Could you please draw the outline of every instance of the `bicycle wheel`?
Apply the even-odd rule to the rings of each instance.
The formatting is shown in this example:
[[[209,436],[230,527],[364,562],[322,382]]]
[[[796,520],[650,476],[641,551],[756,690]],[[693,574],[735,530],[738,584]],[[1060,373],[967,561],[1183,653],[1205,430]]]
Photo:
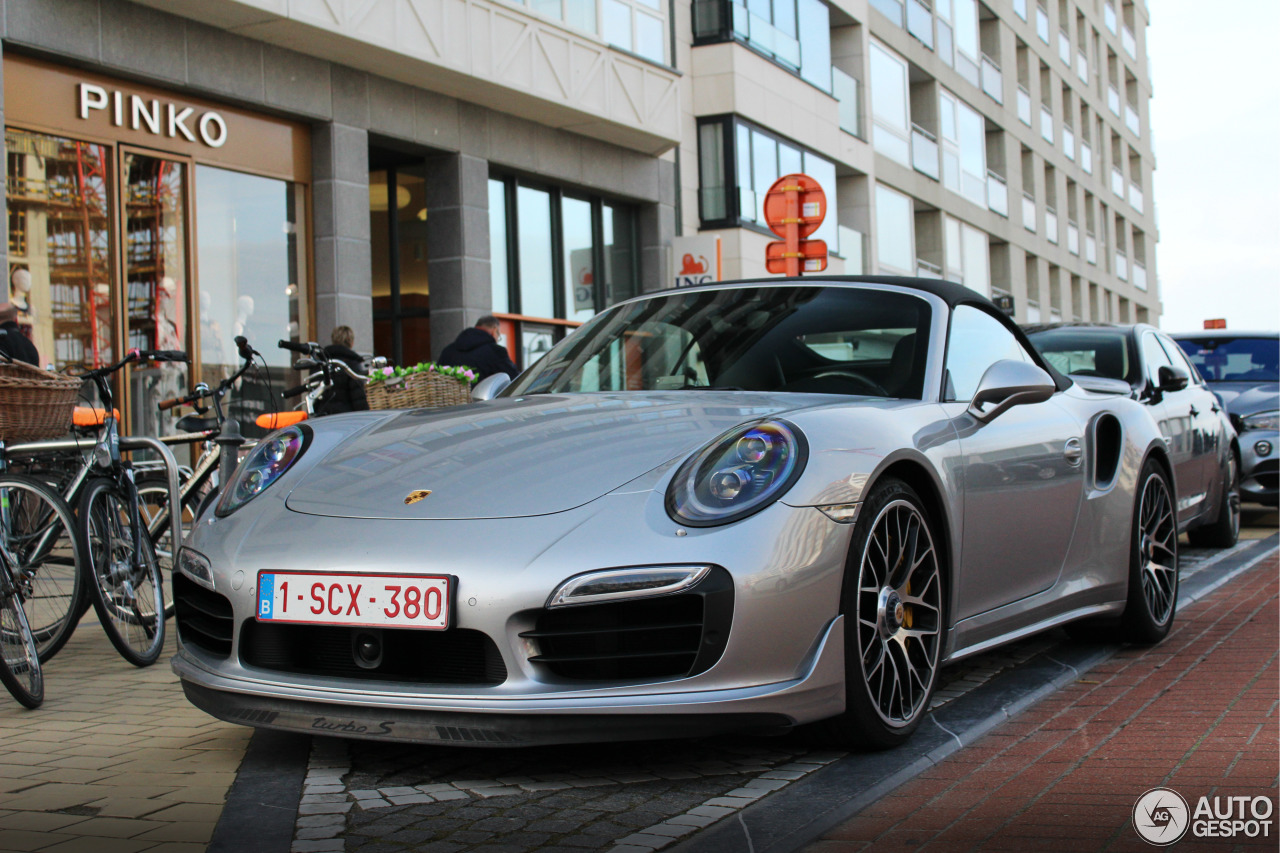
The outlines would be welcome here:
[[[32,636],[20,598],[15,579],[7,566],[0,567],[6,576],[0,579],[0,680],[14,697],[24,706],[34,709],[42,703],[44,696],[43,676],[35,640]]]
[[[85,560],[74,517],[64,501],[43,482],[21,475],[0,476],[0,500],[6,508],[7,523],[0,532],[16,564],[13,568],[18,593],[41,660],[45,663],[58,652],[70,637],[84,609],[81,605],[88,593],[84,589]]]
[[[136,553],[130,523],[129,501],[118,484],[108,479],[96,479],[86,486],[80,506],[80,528],[86,548],[88,583],[95,609],[110,640],[122,657],[136,666],[148,666],[158,659],[164,644],[164,596],[158,561],[144,529],[139,537],[140,552]]]
[[[174,611],[172,596],[172,568],[176,550],[173,543],[171,519],[166,519],[160,529],[152,535],[152,542],[160,567],[163,587],[166,592],[165,619],[171,618]],[[140,509],[144,520],[149,527],[153,518],[168,507],[169,499],[167,476],[148,476],[139,479],[137,486]],[[200,498],[194,491],[183,498],[181,522],[184,540],[196,518]]]

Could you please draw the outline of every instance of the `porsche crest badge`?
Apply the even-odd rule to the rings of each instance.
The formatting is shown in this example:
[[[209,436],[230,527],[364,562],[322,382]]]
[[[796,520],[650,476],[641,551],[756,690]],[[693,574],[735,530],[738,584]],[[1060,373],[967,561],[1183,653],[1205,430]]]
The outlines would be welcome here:
[[[403,501],[405,505],[412,505],[422,500],[431,494],[431,490],[415,490],[407,495]]]

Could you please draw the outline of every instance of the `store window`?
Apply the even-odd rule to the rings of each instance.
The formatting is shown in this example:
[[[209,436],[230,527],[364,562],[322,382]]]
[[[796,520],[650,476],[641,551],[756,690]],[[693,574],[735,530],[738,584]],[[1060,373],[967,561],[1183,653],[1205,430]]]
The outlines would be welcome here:
[[[829,9],[821,0],[702,0],[693,4],[694,45],[737,41],[766,56],[826,92],[832,89],[830,19]]]
[[[638,258],[636,250],[636,212],[633,206],[543,185],[529,184],[512,177],[492,177],[489,183],[492,305],[494,313],[509,324],[513,358],[522,367],[528,367],[566,333],[606,307],[638,294]]]
[[[840,254],[836,193],[836,171],[833,163],[786,140],[734,116],[700,119],[699,142],[701,217],[703,228],[751,226],[766,229],[763,207],[767,192],[780,176],[800,172],[814,178],[825,191],[828,211],[823,223],[812,236],[826,242],[829,252]]]

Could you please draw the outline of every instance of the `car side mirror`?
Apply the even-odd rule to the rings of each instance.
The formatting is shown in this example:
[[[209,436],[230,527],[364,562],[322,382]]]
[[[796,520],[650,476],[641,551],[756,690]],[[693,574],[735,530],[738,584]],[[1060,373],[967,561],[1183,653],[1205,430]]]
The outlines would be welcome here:
[[[969,415],[981,422],[989,422],[1012,406],[1042,402],[1050,398],[1057,390],[1056,385],[1047,372],[1032,363],[1013,360],[1000,360],[991,365],[982,376],[967,410]]]
[[[1190,379],[1189,374],[1184,370],[1174,366],[1164,365],[1159,367],[1157,372],[1158,382],[1157,390],[1161,392],[1176,392],[1184,389],[1188,386]]]
[[[472,401],[486,401],[494,398],[506,388],[513,381],[505,372],[498,372],[480,381],[472,390]]]

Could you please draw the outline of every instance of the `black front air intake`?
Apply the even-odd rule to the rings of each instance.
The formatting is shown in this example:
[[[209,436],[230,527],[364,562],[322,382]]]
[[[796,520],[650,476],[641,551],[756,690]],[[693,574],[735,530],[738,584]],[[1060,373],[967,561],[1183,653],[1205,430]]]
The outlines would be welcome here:
[[[175,570],[172,576],[176,623],[180,638],[184,644],[201,649],[209,654],[222,658],[228,657],[231,653],[234,624],[232,605],[226,597],[200,585]]]
[[[716,566],[705,578],[687,592],[659,597],[545,609],[540,614],[535,629],[519,636],[536,641],[539,652],[528,660],[546,667],[555,675],[565,679],[585,681],[632,681],[687,677],[706,671],[720,658],[727,642],[733,614],[733,583],[727,571]]]
[[[496,685],[506,680],[507,672],[498,649],[490,638],[482,632],[458,629],[443,631],[386,628],[375,630],[342,626],[265,623],[250,619],[242,623],[238,654],[244,665],[261,669],[297,674],[369,680],[441,685]],[[361,637],[375,635],[380,653],[372,660],[361,660],[357,652]]]

